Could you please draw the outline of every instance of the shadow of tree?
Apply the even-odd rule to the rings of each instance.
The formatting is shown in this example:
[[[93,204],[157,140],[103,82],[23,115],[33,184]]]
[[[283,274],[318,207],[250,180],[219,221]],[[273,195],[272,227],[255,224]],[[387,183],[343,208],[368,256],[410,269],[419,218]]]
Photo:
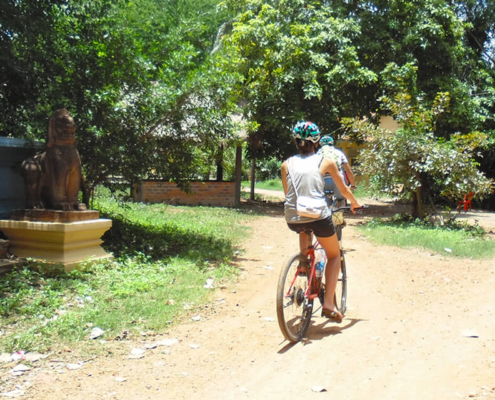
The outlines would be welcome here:
[[[280,201],[276,202],[260,201],[256,201],[246,200],[248,201],[243,201],[238,209],[241,213],[245,213],[250,215],[254,215],[274,217],[282,217],[284,214],[284,209],[283,202]]]
[[[130,220],[121,214],[108,214],[101,212],[102,218],[111,218],[113,222],[112,229],[106,232],[102,238],[104,242],[103,246],[106,250],[111,252],[117,257],[139,253],[143,253],[154,259],[179,256],[196,261],[202,260],[217,261],[232,257],[237,248],[232,241],[185,228],[173,223],[157,225],[153,225]]]

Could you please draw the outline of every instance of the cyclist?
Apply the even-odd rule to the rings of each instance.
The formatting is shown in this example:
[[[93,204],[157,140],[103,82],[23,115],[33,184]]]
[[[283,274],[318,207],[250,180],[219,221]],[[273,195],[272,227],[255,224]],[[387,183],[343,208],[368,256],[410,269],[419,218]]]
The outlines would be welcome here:
[[[299,154],[290,158],[283,163],[281,169],[282,182],[286,199],[284,205],[285,218],[289,228],[299,234],[300,252],[306,255],[313,238],[305,232],[310,229],[317,237],[327,256],[327,263],[325,271],[326,287],[322,315],[336,322],[341,322],[343,318],[342,314],[337,310],[333,300],[340,269],[340,247],[332,220],[331,211],[326,205],[323,177],[327,174],[331,176],[343,195],[350,201],[351,211],[355,214],[355,209],[360,207],[353,194],[345,184],[336,164],[332,159],[328,159],[316,154],[316,148],[320,138],[320,131],[317,125],[308,121],[296,123],[293,134]],[[296,206],[298,196],[304,196],[322,200],[325,205],[321,210],[321,214],[313,218],[299,215]]]
[[[346,156],[342,151],[334,147],[334,139],[329,135],[321,136],[319,143],[321,146],[317,153],[322,156],[334,160],[345,182],[348,180],[350,184],[350,188],[352,192],[356,188],[354,175]],[[329,190],[333,191],[337,202],[337,207],[341,207],[344,197],[334,182],[331,176],[327,174],[324,179],[325,181],[325,190]]]

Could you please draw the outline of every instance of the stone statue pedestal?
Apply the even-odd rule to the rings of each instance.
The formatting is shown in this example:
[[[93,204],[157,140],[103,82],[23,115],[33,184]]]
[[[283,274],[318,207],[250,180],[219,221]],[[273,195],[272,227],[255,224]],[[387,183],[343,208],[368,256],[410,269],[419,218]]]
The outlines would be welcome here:
[[[9,245],[9,241],[0,239],[0,259],[2,259],[6,257],[8,252]]]
[[[11,215],[13,219],[7,220],[0,220],[0,229],[8,238],[10,242],[10,252],[20,258],[33,258],[55,264],[62,264],[66,271],[70,271],[85,261],[91,261],[113,257],[101,247],[102,242],[101,237],[112,225],[112,221],[108,219],[99,219],[99,211],[65,211],[43,210],[14,210]]]

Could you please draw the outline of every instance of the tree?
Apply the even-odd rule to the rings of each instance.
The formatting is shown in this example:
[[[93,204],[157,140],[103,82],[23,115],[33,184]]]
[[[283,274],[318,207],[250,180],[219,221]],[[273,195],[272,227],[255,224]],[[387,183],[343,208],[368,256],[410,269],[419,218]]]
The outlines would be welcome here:
[[[22,73],[25,80],[12,81],[8,76],[5,81],[13,90],[1,92],[0,104],[9,116],[0,120],[1,133],[40,139],[45,136],[48,118],[54,109],[65,107],[71,112],[78,124],[78,145],[90,190],[99,183],[111,184],[118,181],[107,178],[118,176],[129,182],[152,174],[184,184],[195,175],[198,162],[196,148],[200,146],[205,151],[216,151],[219,142],[231,134],[231,124],[228,114],[235,106],[232,96],[236,75],[225,73],[223,55],[210,56],[212,41],[224,15],[215,11],[216,0],[172,0],[168,1],[140,0],[131,3],[122,0],[45,1],[40,3],[25,1],[12,3],[12,12],[16,20],[3,43],[11,50],[7,58]],[[49,23],[29,24],[23,19],[25,15],[36,14],[38,8],[43,10],[40,20],[49,15]],[[25,31],[15,30],[18,26],[26,26]],[[24,96],[13,96],[18,91]]]
[[[454,1],[457,12],[466,23],[466,43],[472,50],[479,60],[476,70],[481,71],[478,75],[478,83],[476,89],[473,93],[474,98],[483,105],[484,112],[477,113],[479,117],[483,122],[483,130],[489,134],[491,138],[492,145],[487,148],[482,150],[477,158],[480,165],[481,170],[485,171],[488,177],[495,178],[495,87],[494,83],[495,79],[495,3],[492,1],[478,0]],[[493,195],[484,202],[484,206],[492,210],[495,205],[495,195]]]
[[[479,132],[473,132],[469,134],[455,134],[448,140],[436,137],[435,132],[439,116],[448,111],[449,101],[449,93],[439,93],[430,109],[417,99],[413,100],[410,94],[401,90],[392,97],[382,97],[383,106],[390,111],[401,127],[396,133],[379,128],[372,121],[361,119],[347,119],[343,121],[354,135],[367,142],[367,146],[359,155],[360,171],[368,176],[372,184],[379,189],[391,192],[400,184],[404,187],[404,195],[413,199],[413,217],[422,218],[426,215],[425,203],[433,205],[433,199],[439,195],[454,201],[471,191],[475,192],[477,197],[483,198],[493,191],[493,181],[487,178],[477,169],[478,165],[474,159],[475,151],[486,144],[487,136]]]
[[[371,3],[357,2],[347,3],[347,12],[359,21],[361,32],[358,45],[360,59],[365,66],[380,74],[392,63],[401,66],[409,63],[417,66],[416,90],[422,94],[424,100],[432,104],[438,92],[447,91],[451,94],[450,112],[442,117],[438,124],[436,134],[446,137],[455,132],[483,131],[487,129],[487,115],[495,100],[494,95],[486,96],[486,92],[490,90],[493,74],[488,73],[487,64],[479,50],[473,47],[471,37],[473,28],[484,30],[489,28],[484,22],[467,17],[471,8],[468,3],[488,4],[484,0],[476,1],[419,0],[415,1],[375,0]],[[379,98],[388,83],[381,78],[377,83],[375,100]]]
[[[43,48],[43,42],[41,36],[44,32],[49,34],[56,19],[52,9],[63,4],[65,0],[43,0],[39,1],[2,1],[2,11],[0,15],[0,136],[10,135],[19,136],[30,134],[32,130],[26,126],[30,117],[29,111],[35,108],[40,92],[40,85],[33,71],[39,62],[39,54],[48,51]],[[27,55],[27,43],[35,43],[29,51],[31,55]]]
[[[274,155],[281,159],[291,153],[290,127],[298,119],[309,119],[319,123],[327,133],[338,132],[338,118],[391,114],[380,100],[384,93],[391,93],[391,97],[405,90],[409,95],[409,107],[418,107],[421,114],[436,107],[437,93],[449,92],[449,112],[435,114],[435,126],[416,131],[417,135],[425,134],[425,143],[452,143],[460,134],[470,138],[471,132],[482,132],[490,137],[486,145],[469,154],[476,157],[485,171],[495,177],[493,149],[489,142],[495,142],[495,100],[493,59],[494,17],[494,3],[483,0],[382,0],[360,1],[334,0],[313,1],[293,0],[226,0],[226,4],[237,14],[229,40],[238,58],[236,66],[243,73],[247,104],[244,114],[255,122],[250,135],[250,155],[265,158]],[[461,165],[472,165],[464,160]],[[455,147],[461,153],[458,143]]]
[[[464,0],[462,1],[456,1],[452,2],[458,15],[466,22],[466,40],[468,44],[477,54],[479,58],[484,58],[490,63],[492,67],[495,67],[494,46],[493,41],[495,30],[495,4],[493,1],[479,0]]]
[[[266,1],[250,0],[241,2],[227,1],[232,10],[238,12],[233,29],[228,41],[228,46],[235,55],[233,64],[244,76],[245,117],[254,123],[250,135],[250,151],[252,156],[264,158],[273,155],[282,158],[293,151],[290,138],[290,127],[300,119],[312,119],[328,131],[339,127],[337,120],[343,109],[352,115],[361,113],[360,103],[355,101],[360,89],[377,79],[375,73],[361,66],[353,41],[359,33],[359,27],[352,19],[335,16],[330,3],[321,1],[281,0]]]
[[[485,131],[493,119],[493,74],[487,69],[486,56],[475,50],[468,38],[475,34],[482,41],[481,46],[486,49],[494,27],[489,18],[484,18],[483,10],[490,16],[494,6],[483,0],[471,0],[467,2],[442,0],[384,0],[360,1],[332,0],[321,1],[279,0],[261,1],[257,0],[229,1],[225,3],[238,13],[231,36],[231,43],[238,52],[240,71],[244,74],[247,102],[246,114],[257,122],[252,141],[269,154],[282,155],[281,143],[290,141],[288,128],[298,119],[313,119],[329,132],[339,128],[337,118],[368,115],[373,112],[384,112],[378,100],[387,88],[385,72],[389,65],[415,65],[417,69],[414,90],[422,94],[423,100],[432,104],[438,92],[451,93],[450,112],[438,120],[436,134],[447,138],[455,132]]]

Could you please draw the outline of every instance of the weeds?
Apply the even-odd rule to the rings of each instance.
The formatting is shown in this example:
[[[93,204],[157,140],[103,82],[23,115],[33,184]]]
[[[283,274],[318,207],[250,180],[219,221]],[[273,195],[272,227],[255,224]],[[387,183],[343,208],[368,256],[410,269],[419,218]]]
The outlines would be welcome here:
[[[405,247],[418,247],[430,250],[436,253],[448,256],[479,259],[495,257],[495,242],[487,237],[486,232],[478,225],[473,226],[453,219],[445,221],[443,225],[437,227],[432,219],[421,220],[413,219],[409,214],[397,214],[389,220],[374,219],[359,228],[365,235],[375,243]]]
[[[255,188],[260,189],[283,191],[283,188],[281,179],[274,179],[270,180],[257,182],[255,184]],[[241,186],[250,188],[252,184],[248,181],[243,181]]]
[[[240,211],[231,209],[196,207],[174,207],[163,205],[146,205],[121,202],[108,197],[98,197],[94,206],[101,210],[101,216],[113,218],[113,226],[109,234],[104,237],[105,250],[114,252],[115,259],[89,264],[79,270],[66,273],[59,268],[32,262],[27,267],[0,276],[0,352],[27,351],[49,351],[78,342],[92,345],[88,338],[92,328],[99,327],[105,331],[103,338],[112,340],[126,330],[130,335],[149,330],[158,331],[178,321],[184,313],[191,312],[210,298],[212,291],[204,288],[207,278],[213,278],[215,286],[226,284],[236,277],[237,269],[231,262],[237,252],[240,239],[249,232],[242,222],[251,217]]]

